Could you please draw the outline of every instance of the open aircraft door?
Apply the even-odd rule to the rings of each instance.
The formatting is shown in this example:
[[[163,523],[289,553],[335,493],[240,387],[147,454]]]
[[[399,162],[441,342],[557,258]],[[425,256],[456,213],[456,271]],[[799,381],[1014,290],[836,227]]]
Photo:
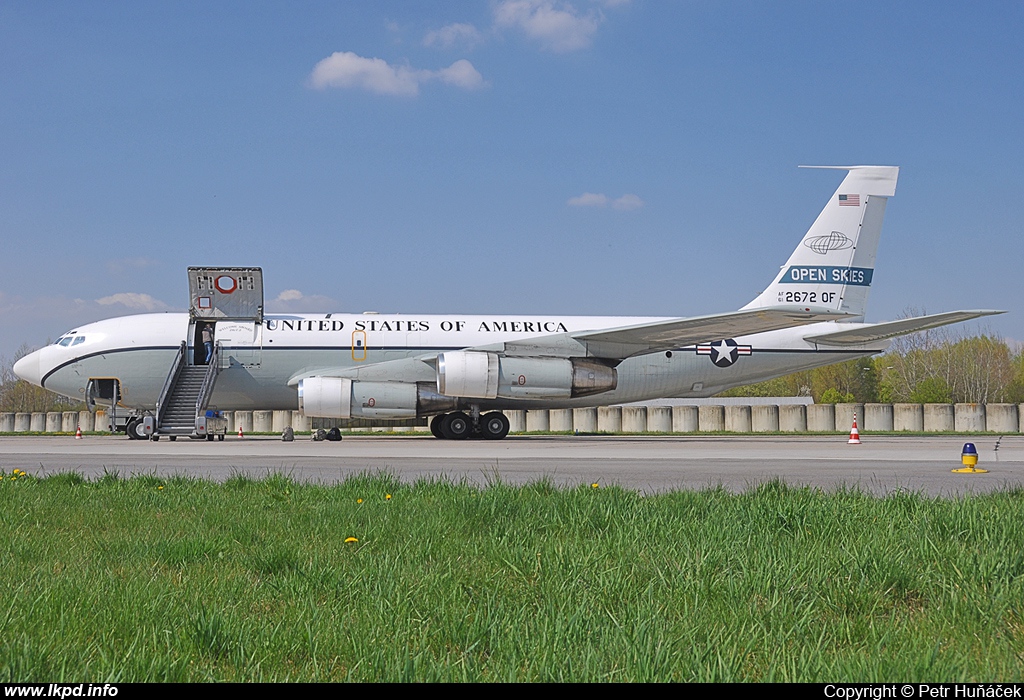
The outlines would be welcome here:
[[[193,349],[193,364],[205,364],[206,355],[202,340],[202,327],[208,325],[214,342],[222,346],[221,363],[223,367],[235,364],[257,368],[261,363],[264,294],[262,269],[258,267],[188,267],[190,301],[190,343]]]

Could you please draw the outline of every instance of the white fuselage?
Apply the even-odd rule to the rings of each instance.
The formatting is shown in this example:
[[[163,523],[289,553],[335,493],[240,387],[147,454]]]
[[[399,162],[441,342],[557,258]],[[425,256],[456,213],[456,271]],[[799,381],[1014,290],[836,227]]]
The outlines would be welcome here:
[[[594,329],[616,328],[665,320],[658,318],[620,317],[337,314],[267,314],[262,323],[217,321],[214,334],[223,360],[209,407],[222,410],[293,409],[298,407],[297,379],[410,358],[433,356],[437,353]],[[618,383],[614,390],[582,397],[559,399],[498,399],[475,401],[483,409],[586,407],[669,397],[706,397],[732,387],[884,351],[888,341],[850,348],[821,349],[803,338],[837,329],[835,322],[818,324],[734,338],[736,347],[691,346],[629,357],[617,365]],[[80,326],[70,342],[67,335],[17,362],[17,374],[48,389],[73,398],[84,398],[89,379],[114,377],[120,381],[122,406],[139,411],[153,410],[183,340],[187,343],[189,360],[203,357],[202,343],[195,343],[195,332],[186,313],[165,313],[120,317]],[[436,375],[432,364],[416,362],[416,376],[404,376],[402,381],[432,381]],[[839,328],[852,328],[859,324],[840,324]]]

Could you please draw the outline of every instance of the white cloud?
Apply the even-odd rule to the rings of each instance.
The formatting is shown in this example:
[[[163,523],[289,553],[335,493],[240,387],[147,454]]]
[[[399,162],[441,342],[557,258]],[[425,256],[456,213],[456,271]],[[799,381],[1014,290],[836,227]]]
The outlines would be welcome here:
[[[588,47],[603,19],[601,12],[592,10],[584,14],[578,11],[573,5],[562,2],[557,3],[553,0],[504,0],[496,5],[494,11],[495,25],[500,28],[513,28],[521,30],[529,37],[541,43],[544,47],[557,52],[566,52]]]
[[[97,320],[143,312],[160,311],[185,311],[184,307],[176,309],[146,294],[126,292],[115,294],[95,300],[75,299],[63,296],[25,297],[5,294],[0,290],[0,323],[7,331],[0,336],[0,355],[12,356],[19,346],[24,343],[37,348],[67,331]]]
[[[170,310],[168,309],[172,308],[165,303],[152,297],[148,294],[142,293],[123,292],[100,298],[95,301],[102,306],[120,305],[132,310],[151,312]]]
[[[480,89],[486,85],[481,74],[477,71],[469,61],[465,59],[460,59],[447,68],[434,72],[434,76],[446,84],[450,84],[463,89],[470,90]]]
[[[568,206],[603,208],[610,205],[613,209],[621,211],[632,211],[643,207],[645,203],[640,197],[634,194],[625,194],[616,199],[610,199],[606,194],[586,192],[576,197],[570,198],[567,202]]]
[[[296,289],[285,289],[278,296],[267,304],[267,310],[272,313],[311,313],[336,311],[339,305],[334,299],[321,295],[306,295]]]
[[[434,71],[413,69],[407,66],[392,66],[382,59],[361,57],[351,52],[336,52],[317,63],[307,81],[311,87],[322,90],[330,87],[363,89],[379,94],[406,96],[418,95],[420,84],[434,79],[468,90],[479,89],[487,84],[469,61],[461,59],[447,68]]]
[[[611,202],[613,208],[618,210],[625,211],[635,210],[643,207],[645,203],[640,197],[634,194],[625,194]]]
[[[567,202],[568,206],[587,207],[603,207],[607,205],[608,199],[606,195],[586,192],[576,197],[570,198]]]
[[[436,30],[432,30],[427,33],[423,41],[424,46],[449,49],[458,44],[471,48],[482,42],[483,37],[480,31],[470,24],[462,23],[453,23]]]

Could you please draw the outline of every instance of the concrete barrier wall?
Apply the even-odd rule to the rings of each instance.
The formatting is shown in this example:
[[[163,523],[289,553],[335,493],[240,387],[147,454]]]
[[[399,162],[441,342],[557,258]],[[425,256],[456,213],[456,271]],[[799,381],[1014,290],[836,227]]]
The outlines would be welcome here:
[[[282,433],[286,427],[290,427],[292,423],[292,410],[274,410],[272,416],[272,431],[276,433]]]
[[[573,432],[573,418],[572,409],[553,409],[549,411],[549,425],[551,431],[560,432]]]
[[[807,430],[811,432],[834,432],[836,429],[836,406],[832,404],[812,404],[806,406]]]
[[[253,411],[235,411],[235,429],[232,431],[237,434],[240,427],[244,434],[253,433]]]
[[[723,432],[725,429],[725,407],[722,405],[702,405],[698,407],[698,428],[700,432]]]
[[[510,432],[642,433],[646,432],[669,433],[718,432],[754,433],[780,432],[846,432],[846,419],[852,424],[854,412],[858,417],[858,427],[864,431],[961,432],[1024,433],[1024,404],[897,404],[798,404],[634,406],[520,411],[504,411],[510,422]],[[20,432],[73,433],[79,427],[85,432],[109,432],[109,420],[104,411],[0,413],[0,433]],[[245,432],[281,433],[289,425],[297,432],[309,432],[313,420],[293,410],[225,412],[228,433],[236,433],[239,426]],[[388,423],[379,427],[384,431],[396,430]]]
[[[985,405],[981,404],[964,403],[954,405],[954,430],[958,432],[981,432],[985,431]]]
[[[647,428],[647,407],[626,406],[622,408],[622,432],[629,433],[639,433],[646,432]]]
[[[851,403],[847,404],[835,404],[835,431],[846,432],[851,431],[855,417],[858,423],[858,430],[864,430],[865,404],[857,403]]]
[[[57,433],[61,432],[63,418],[62,413],[56,412],[49,412],[45,414],[45,431],[49,433]]]
[[[890,432],[894,430],[894,410],[892,404],[865,404],[863,429],[871,431],[883,431]]]
[[[1004,404],[990,403],[985,406],[986,430],[990,432],[1007,433],[1014,433],[1019,432],[1019,425],[1018,408],[1016,404]]]
[[[924,432],[945,432],[954,430],[954,408],[952,404],[924,404],[923,409]]]
[[[747,405],[729,405],[725,407],[725,430],[728,432],[747,433],[751,432],[752,427],[751,410],[751,406]]]
[[[751,413],[751,430],[756,433],[761,432],[779,432],[780,428],[779,413],[779,406],[773,405],[756,405],[750,407]]]
[[[70,411],[62,412],[62,423],[61,430],[66,433],[71,432],[71,433],[76,432],[78,425],[78,412]]]
[[[783,432],[805,432],[808,430],[806,405],[782,405],[778,407],[779,411],[779,429]]]
[[[622,426],[622,411],[621,407],[598,407],[598,432],[621,432]]]
[[[573,426],[575,431],[582,433],[594,433],[598,432],[598,408],[583,408],[581,409],[573,409]]]
[[[510,420],[510,432],[515,433],[522,433],[526,431],[526,411],[522,410],[511,410],[505,412],[506,417]]]
[[[253,427],[252,431],[255,433],[268,433],[273,431],[273,411],[253,411]]]
[[[78,424],[83,432],[91,432],[95,430],[95,418],[94,414],[87,410],[79,411]]]
[[[647,432],[668,433],[672,432],[672,408],[667,406],[662,406],[658,407],[648,407],[647,414]]]
[[[672,431],[678,433],[686,433],[697,432],[699,429],[699,414],[697,406],[688,405],[672,406]]]
[[[893,429],[896,431],[909,431],[920,432],[924,431],[924,408],[922,404],[901,403],[893,404]]]
[[[526,413],[526,428],[527,432],[546,432],[550,430],[550,418],[548,410],[528,410]]]

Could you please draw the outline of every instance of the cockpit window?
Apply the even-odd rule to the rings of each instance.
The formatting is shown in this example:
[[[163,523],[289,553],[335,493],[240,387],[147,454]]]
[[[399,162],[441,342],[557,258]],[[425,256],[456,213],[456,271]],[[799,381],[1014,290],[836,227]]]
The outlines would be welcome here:
[[[76,346],[84,342],[85,340],[85,336],[76,336],[73,341],[72,346]]]
[[[85,336],[81,336],[76,339],[77,330],[72,330],[60,337],[53,343],[63,347],[67,347],[72,344],[73,340],[75,345],[85,341],[84,340]]]
[[[59,346],[66,347],[70,345],[73,339],[72,335],[62,338],[58,341]]]

